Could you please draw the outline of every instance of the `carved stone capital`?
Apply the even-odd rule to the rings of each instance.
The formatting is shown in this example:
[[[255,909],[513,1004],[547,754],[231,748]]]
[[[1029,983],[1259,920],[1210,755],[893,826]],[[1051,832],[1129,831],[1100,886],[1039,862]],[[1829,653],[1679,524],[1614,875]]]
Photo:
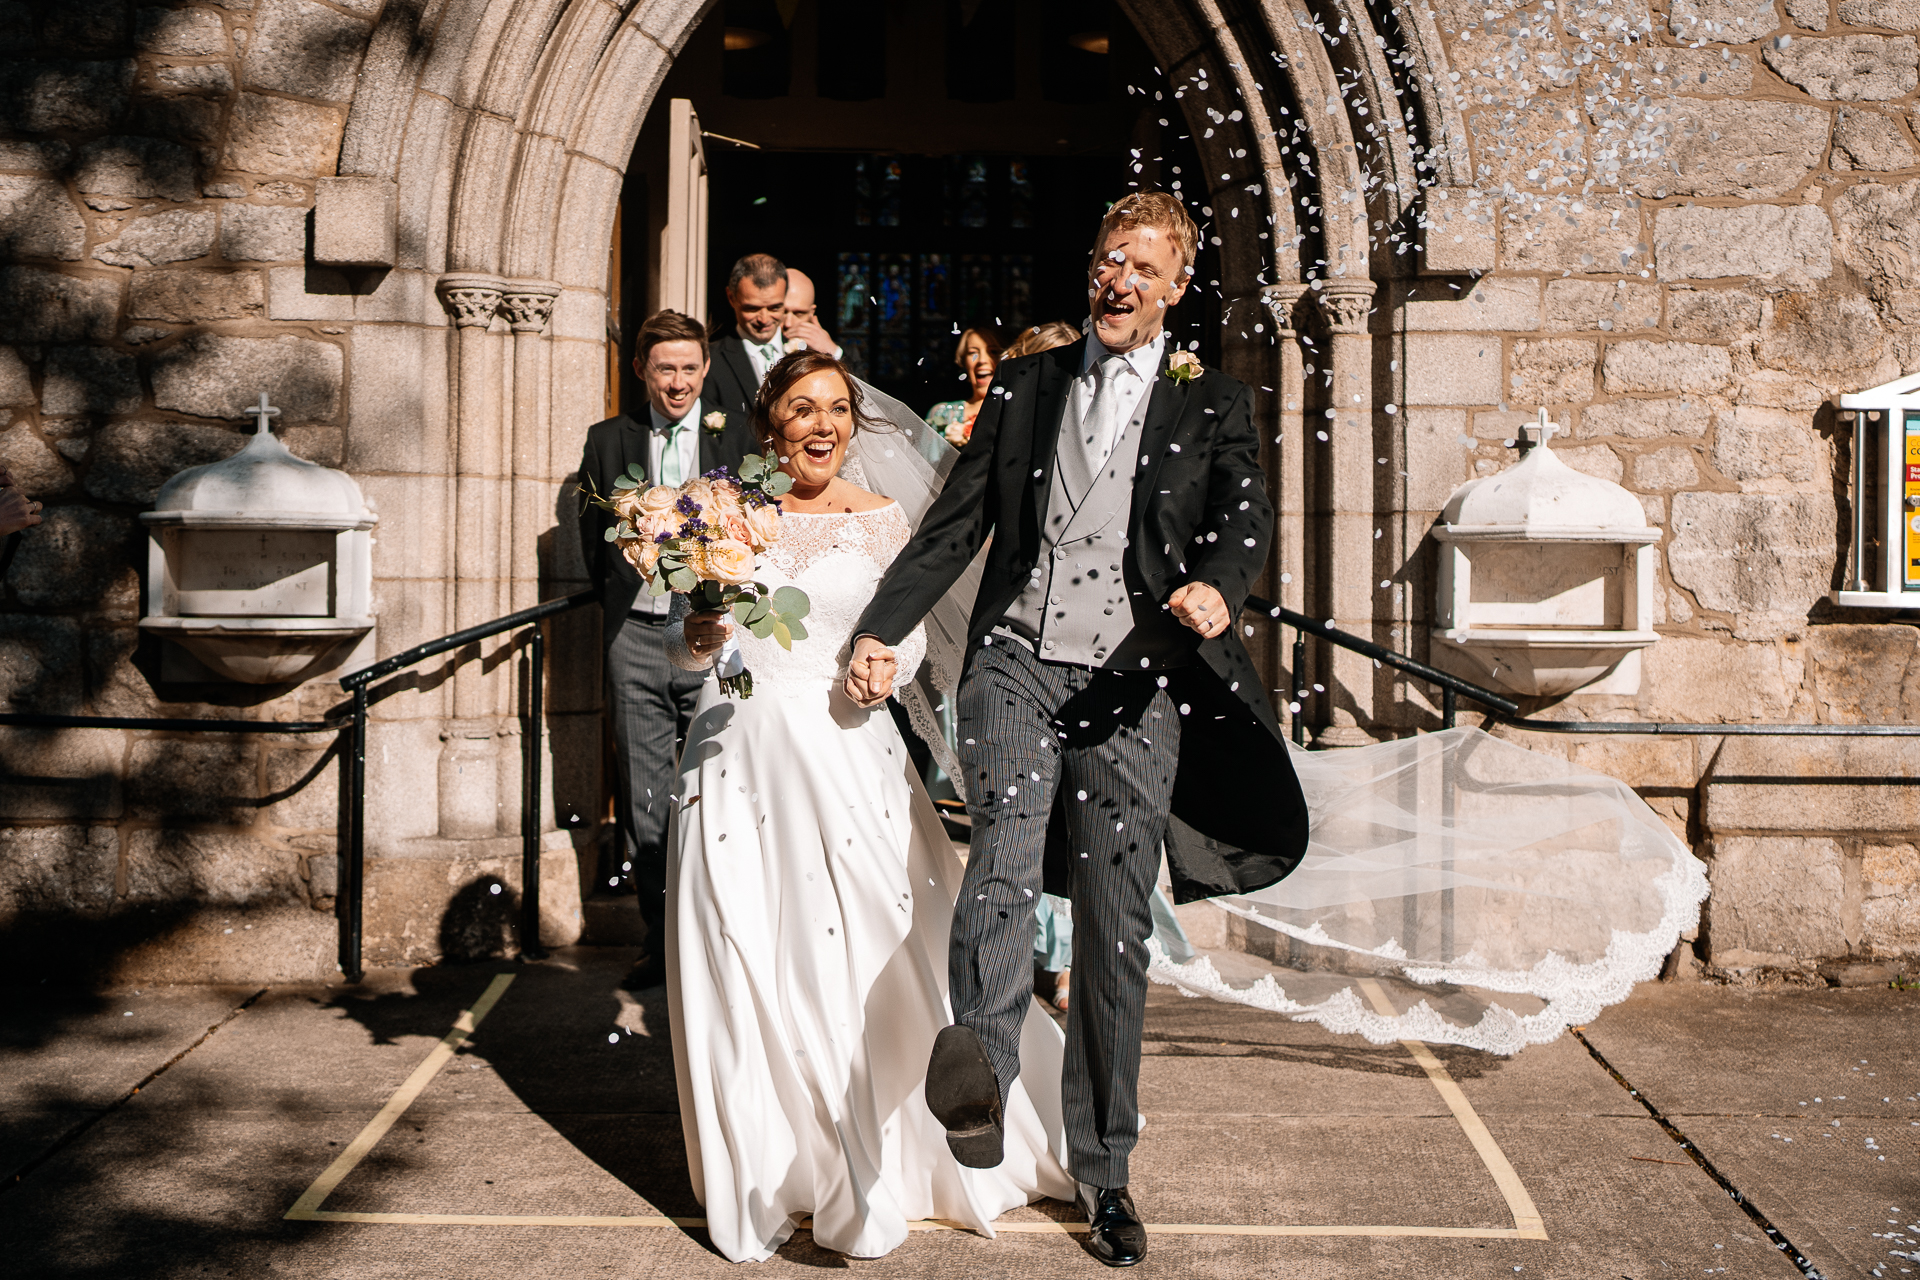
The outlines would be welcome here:
[[[1373,282],[1366,280],[1325,282],[1316,295],[1316,303],[1330,330],[1336,334],[1365,334],[1368,330],[1368,318],[1375,289]]]
[[[467,273],[454,273],[440,277],[436,284],[436,291],[458,328],[478,327],[483,329],[490,326],[501,301],[506,282],[491,276]]]
[[[1296,312],[1299,301],[1308,290],[1304,283],[1292,282],[1265,286],[1261,292],[1261,301],[1271,315],[1277,330],[1282,334],[1289,335],[1297,331]]]
[[[530,280],[514,280],[506,282],[500,300],[500,309],[515,333],[541,333],[545,331],[561,287],[553,282]]]

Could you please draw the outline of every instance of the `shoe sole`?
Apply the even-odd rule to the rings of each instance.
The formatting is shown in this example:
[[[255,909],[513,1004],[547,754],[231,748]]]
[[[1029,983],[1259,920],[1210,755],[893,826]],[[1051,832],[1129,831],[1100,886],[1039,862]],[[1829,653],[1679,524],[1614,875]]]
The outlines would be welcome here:
[[[946,1130],[949,1148],[960,1165],[974,1168],[996,1168],[1003,1160],[1004,1136],[997,1079],[978,1034],[963,1025],[951,1025],[939,1032],[930,1059],[925,1090],[929,1109]]]

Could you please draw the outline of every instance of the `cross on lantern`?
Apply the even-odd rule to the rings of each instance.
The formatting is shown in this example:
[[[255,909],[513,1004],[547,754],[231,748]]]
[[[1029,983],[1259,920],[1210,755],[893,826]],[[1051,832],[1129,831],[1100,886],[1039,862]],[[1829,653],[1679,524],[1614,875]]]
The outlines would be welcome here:
[[[1550,421],[1546,409],[1542,406],[1538,412],[1539,421],[1535,424],[1530,424],[1525,430],[1534,433],[1536,444],[1545,445],[1551,436],[1561,430],[1559,424]]]
[[[280,415],[281,410],[270,405],[267,393],[263,390],[260,395],[258,404],[249,410],[256,418],[256,434],[271,434],[270,419]]]

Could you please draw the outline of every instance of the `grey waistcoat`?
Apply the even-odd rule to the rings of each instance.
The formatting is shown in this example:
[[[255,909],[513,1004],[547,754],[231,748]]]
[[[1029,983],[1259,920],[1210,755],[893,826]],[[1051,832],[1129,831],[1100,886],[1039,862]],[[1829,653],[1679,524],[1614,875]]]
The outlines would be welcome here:
[[[1080,431],[1062,422],[1048,505],[1041,531],[1040,557],[1027,586],[1006,612],[996,632],[1024,641],[1043,660],[1091,667],[1140,670],[1185,665],[1198,637],[1179,623],[1133,579],[1125,552],[1141,438],[1153,391],[1151,387],[1140,399],[1111,455],[1099,466]]]

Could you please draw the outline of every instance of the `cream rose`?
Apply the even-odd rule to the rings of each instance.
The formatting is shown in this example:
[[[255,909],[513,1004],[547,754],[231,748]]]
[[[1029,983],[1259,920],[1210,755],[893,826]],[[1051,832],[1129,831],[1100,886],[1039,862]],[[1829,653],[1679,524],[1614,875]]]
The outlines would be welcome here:
[[[748,511],[747,522],[751,535],[751,541],[758,547],[769,547],[778,542],[781,530],[780,516],[777,508],[769,504],[752,508]]]
[[[637,504],[637,512],[641,517],[649,519],[669,516],[672,512],[679,495],[676,489],[662,485],[656,485],[641,492]]]
[[[670,512],[662,515],[648,517],[644,516],[635,524],[636,534],[647,542],[654,542],[663,534],[671,535],[678,531],[679,521],[675,515]]]
[[[744,542],[728,537],[709,542],[700,553],[698,568],[701,577],[734,585],[751,582],[754,568],[754,555],[751,547]]]
[[[680,492],[691,499],[704,511],[711,507],[715,499],[713,484],[703,478],[696,478],[683,485]]]
[[[660,553],[660,546],[649,538],[644,540],[623,542],[622,551],[629,563],[651,584]]]

